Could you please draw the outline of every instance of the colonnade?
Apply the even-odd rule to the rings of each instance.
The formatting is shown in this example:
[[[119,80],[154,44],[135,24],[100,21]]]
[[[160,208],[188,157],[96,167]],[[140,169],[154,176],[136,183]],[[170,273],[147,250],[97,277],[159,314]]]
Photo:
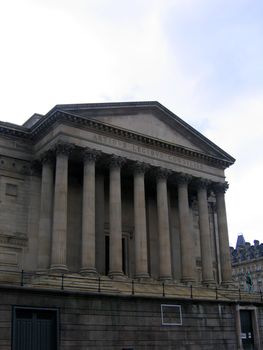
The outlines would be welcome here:
[[[67,205],[68,183],[68,161],[73,145],[60,143],[42,157],[42,176],[39,230],[38,270],[67,271],[67,245]],[[197,191],[202,269],[202,282],[209,284],[214,283],[207,196],[207,190],[211,183],[204,179],[196,178],[186,174],[174,174],[178,192],[178,207],[181,251],[181,282],[195,282],[195,263],[192,251],[192,237],[190,225],[188,191],[190,183],[195,184]],[[95,260],[95,199],[96,161],[100,154],[97,150],[82,149],[83,171],[82,237],[81,248],[81,266],[80,273],[87,274],[97,274]],[[112,154],[108,157],[109,177],[109,222],[110,248],[109,277],[123,277],[122,264],[122,213],[121,190],[121,169],[126,159]],[[145,163],[133,162],[134,220],[135,278],[149,278],[148,266],[146,213],[145,182],[145,173],[151,167]],[[159,280],[172,280],[171,250],[167,186],[167,180],[171,173],[168,169],[155,168],[157,203],[159,250]],[[225,183],[213,183],[212,187],[215,194],[218,220],[219,244],[222,283],[228,284],[231,280],[231,266],[229,253],[228,236],[224,195],[226,187]]]

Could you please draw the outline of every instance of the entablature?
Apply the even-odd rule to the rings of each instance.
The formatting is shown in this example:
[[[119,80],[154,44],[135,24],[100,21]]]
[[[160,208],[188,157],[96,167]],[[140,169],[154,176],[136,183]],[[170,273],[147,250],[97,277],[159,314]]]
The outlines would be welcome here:
[[[177,123],[181,131],[188,133],[203,143],[206,147],[211,148],[211,152],[204,152],[164,140],[156,138],[100,121],[95,118],[98,111],[89,106],[89,113],[84,115],[78,114],[74,114],[74,110],[59,110],[64,106],[56,106],[45,116],[41,118],[29,128],[13,124],[0,122],[0,134],[8,138],[20,139],[29,144],[36,145],[48,134],[53,132],[58,125],[68,125],[77,129],[84,129],[99,135],[120,140],[124,142],[131,143],[158,151],[177,156],[200,163],[209,165],[220,169],[224,169],[233,164],[235,160],[225,152],[218,147],[176,116],[168,118],[168,114],[174,115],[161,105],[156,102],[154,103],[148,103],[147,108],[156,112],[164,114],[163,117],[167,119],[170,124],[172,121]],[[99,113],[105,112],[107,106],[99,108]],[[118,113],[118,109],[114,108],[114,113]],[[143,108],[143,105],[138,104],[139,108]],[[122,105],[121,111],[124,113]],[[92,118],[92,112],[95,113]]]
[[[52,148],[57,142],[61,141],[73,144],[77,147],[84,148],[88,147],[99,151],[106,155],[114,154],[118,156],[127,158],[127,160],[144,162],[154,167],[162,167],[174,171],[187,173],[197,177],[202,177],[210,179],[213,181],[224,181],[224,170],[220,168],[204,163],[199,162],[198,160],[180,156],[166,150],[155,149],[146,145],[144,146],[133,142],[129,140],[123,140],[99,133],[95,133],[85,129],[80,130],[68,125],[59,124],[52,134],[46,135],[39,143],[35,145],[35,158],[40,157],[42,153]],[[75,156],[77,157],[77,152],[75,152]]]

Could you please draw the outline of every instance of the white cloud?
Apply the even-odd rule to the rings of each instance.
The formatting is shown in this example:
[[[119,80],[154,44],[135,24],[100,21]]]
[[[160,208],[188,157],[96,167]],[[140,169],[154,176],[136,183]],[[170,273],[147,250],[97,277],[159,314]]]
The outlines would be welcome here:
[[[260,183],[260,177],[263,172],[263,158],[261,151],[263,144],[263,126],[262,122],[263,110],[263,91],[249,95],[236,97],[230,105],[224,105],[219,111],[214,111],[213,115],[209,118],[209,124],[204,132],[205,135],[227,151],[236,158],[236,163],[226,171],[227,179],[230,183],[230,187],[226,195],[227,203],[229,230],[231,244],[234,245],[239,232],[243,232],[246,240],[251,242],[255,239],[260,239],[261,234],[261,210],[262,212],[261,198],[263,198],[263,188]]]
[[[79,2],[76,10],[69,1],[64,3],[60,2],[49,2],[43,7],[43,2],[31,3],[24,11],[21,5],[17,9],[10,24],[11,7],[5,10],[10,13],[3,16],[2,29],[8,31],[9,35],[4,42],[6,55],[1,57],[1,74],[6,86],[1,86],[3,94],[12,101],[15,95],[17,108],[13,107],[18,118],[24,106],[29,105],[37,111],[46,112],[41,108],[49,100],[49,108],[53,104],[65,102],[83,102],[99,100],[103,97],[107,99],[118,100],[130,95],[135,98],[141,99],[141,93],[152,95],[152,89],[162,83],[163,73],[167,71],[166,66],[167,50],[164,37],[160,27],[159,13],[153,5],[151,10],[130,18],[129,25],[125,24],[122,17],[121,21],[112,22],[112,17],[117,19],[113,9],[110,21],[100,7],[94,9],[94,5],[86,6],[84,1]],[[103,20],[94,17],[94,13],[102,12]],[[122,6],[122,16],[125,10],[127,19],[129,12]]]
[[[1,119],[21,124],[35,112],[45,113],[57,103],[69,103],[138,100],[158,100],[196,128],[238,160],[227,172],[227,179],[230,183],[227,199],[230,238],[233,245],[238,232],[242,231],[248,240],[260,239],[260,200],[262,193],[258,178],[262,172],[262,140],[263,86],[262,42],[263,26],[260,16],[261,2],[236,1],[178,0],[75,0],[11,0],[0,3],[0,16],[1,49],[0,64]]]

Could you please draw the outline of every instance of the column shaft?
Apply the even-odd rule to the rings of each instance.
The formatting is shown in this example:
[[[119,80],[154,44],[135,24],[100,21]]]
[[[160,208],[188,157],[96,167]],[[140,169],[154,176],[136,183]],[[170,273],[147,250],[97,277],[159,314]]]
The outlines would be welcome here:
[[[110,196],[109,201],[110,209],[109,207],[110,217],[110,265],[109,276],[114,277],[123,276],[122,263],[122,226],[121,191],[121,166],[118,162],[118,159],[114,158],[110,166]]]
[[[147,240],[146,216],[145,201],[145,190],[144,169],[135,169],[134,174],[134,211],[135,239],[135,278],[145,278],[149,277],[148,272]]]
[[[180,230],[181,252],[181,269],[182,273],[181,276],[182,282],[192,282],[195,280],[194,273],[194,261],[193,240],[190,229],[189,203],[188,202],[188,184],[187,179],[181,178],[178,182],[178,196],[179,216]]]
[[[95,191],[96,200],[95,201],[95,211],[98,215],[95,215],[96,231],[96,235],[95,239],[96,243],[96,265],[98,273],[102,275],[105,274],[105,243],[104,220],[104,204],[105,200],[104,193],[104,174],[96,174],[95,185],[96,190]]]
[[[216,200],[217,210],[218,222],[219,242],[220,258],[221,270],[222,280],[222,284],[227,284],[231,283],[232,279],[232,272],[230,255],[229,246],[228,229],[227,224],[227,220],[225,202],[225,197],[224,192],[227,188],[226,184],[220,184],[216,189]]]
[[[82,251],[81,258],[81,274],[97,274],[95,266],[95,160],[92,153],[86,155],[84,159],[83,182],[83,193],[82,216],[82,242],[81,247]]]
[[[158,221],[159,243],[159,276],[161,280],[167,280],[172,279],[171,260],[171,249],[170,240],[169,217],[168,208],[167,185],[167,178],[158,174],[157,177],[157,201]]]
[[[51,236],[52,224],[53,198],[53,165],[49,159],[43,161],[42,170],[42,175],[40,207],[39,231],[38,252],[38,270],[43,271],[49,269],[50,259]]]
[[[54,201],[53,227],[52,244],[51,265],[51,269],[57,271],[67,271],[66,259],[67,251],[67,205],[68,183],[68,154],[64,153],[57,153],[56,162],[55,188]]]
[[[200,238],[201,253],[202,267],[202,283],[209,284],[214,283],[213,270],[212,257],[211,246],[211,242],[209,222],[208,206],[207,197],[207,190],[205,185],[199,184],[197,193],[198,199],[199,218]]]

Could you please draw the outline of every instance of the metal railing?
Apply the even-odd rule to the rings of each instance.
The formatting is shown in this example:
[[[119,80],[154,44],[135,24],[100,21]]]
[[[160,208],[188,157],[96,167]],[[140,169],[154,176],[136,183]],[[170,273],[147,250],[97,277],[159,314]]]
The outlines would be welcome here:
[[[42,274],[31,271],[16,271],[0,270],[0,286],[17,286],[25,288],[42,288],[65,291],[79,291],[106,294],[122,294],[134,296],[145,296],[169,298],[177,298],[197,300],[205,299],[207,300],[238,301],[263,302],[263,298],[262,291],[256,292],[253,291],[247,292],[238,288],[224,288],[221,286],[213,286],[209,287],[193,285],[183,285],[179,283],[150,281],[140,281],[128,278],[116,280],[108,278],[104,276],[87,277],[76,274],[53,273],[47,274]]]

